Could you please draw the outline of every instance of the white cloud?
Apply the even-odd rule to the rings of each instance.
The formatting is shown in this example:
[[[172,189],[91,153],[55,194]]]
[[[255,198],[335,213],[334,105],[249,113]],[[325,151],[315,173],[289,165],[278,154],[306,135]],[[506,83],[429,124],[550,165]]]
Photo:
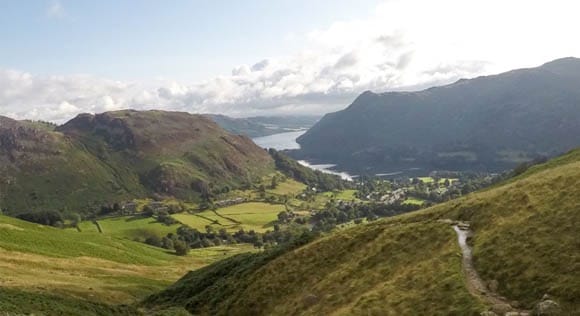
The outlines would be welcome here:
[[[53,18],[58,19],[63,18],[66,16],[66,12],[62,4],[59,0],[54,0],[50,2],[48,7],[46,11],[46,16],[50,18]]]
[[[560,0],[546,1],[526,0],[502,1],[498,0],[480,1],[450,0],[431,1],[423,0],[390,0],[377,7],[373,15],[363,20],[339,21],[326,28],[292,36],[306,38],[307,48],[295,55],[267,58],[253,64],[234,67],[230,75],[217,77],[195,84],[186,84],[170,81],[121,82],[88,76],[38,76],[25,72],[9,70],[0,71],[0,113],[18,118],[45,119],[63,121],[80,112],[95,112],[123,108],[147,109],[151,108],[172,109],[193,112],[211,112],[242,116],[271,113],[322,113],[345,108],[359,92],[370,89],[377,91],[413,89],[454,81],[460,78],[508,70],[513,68],[538,65],[555,58],[573,55],[580,56],[580,42],[575,40],[580,21],[575,16],[578,6],[574,1]],[[60,16],[65,14],[60,2],[53,2],[50,11]]]

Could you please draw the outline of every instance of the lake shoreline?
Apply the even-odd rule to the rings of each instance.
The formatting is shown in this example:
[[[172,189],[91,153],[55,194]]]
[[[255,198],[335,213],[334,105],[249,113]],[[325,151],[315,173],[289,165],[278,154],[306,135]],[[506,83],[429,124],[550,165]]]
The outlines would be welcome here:
[[[322,172],[339,176],[343,179],[352,181],[361,176],[355,172],[346,168],[342,168],[339,163],[307,157],[300,154],[300,146],[295,140],[308,130],[300,130],[275,134],[251,139],[259,146],[266,149],[272,148],[285,153],[295,159],[301,164],[314,170],[318,170]],[[402,166],[396,170],[382,170],[374,172],[370,172],[373,176],[391,178],[405,176],[419,176],[424,174],[426,170],[412,166]]]

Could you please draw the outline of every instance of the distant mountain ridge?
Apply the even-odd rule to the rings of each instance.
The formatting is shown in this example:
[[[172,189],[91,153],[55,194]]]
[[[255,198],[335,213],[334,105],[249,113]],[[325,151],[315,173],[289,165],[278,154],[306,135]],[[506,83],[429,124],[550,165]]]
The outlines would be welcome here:
[[[226,186],[234,188],[274,170],[274,164],[269,154],[244,136],[232,135],[204,116],[178,112],[125,110],[98,114],[81,114],[63,125],[52,130],[26,122],[0,117],[0,207],[12,212],[44,208],[54,209],[65,208],[85,209],[97,207],[102,202],[115,202],[129,198],[158,195],[173,196],[187,200],[198,199],[203,190],[220,190]]]
[[[337,163],[345,168],[358,171],[371,170],[385,171],[390,168],[411,167],[457,169],[473,168],[489,170],[495,170],[512,167],[516,164],[540,156],[555,155],[580,145],[580,59],[570,57],[556,60],[535,68],[514,70],[501,74],[461,80],[449,85],[413,92],[392,92],[377,94],[369,91],[362,93],[347,109],[328,114],[297,140],[302,149],[298,155]]]
[[[235,134],[245,135],[252,138],[273,135],[273,134],[282,133],[294,130],[301,130],[309,128],[317,122],[320,116],[309,115],[273,116],[261,116],[242,118],[235,118],[218,114],[205,114],[223,128],[228,131]]]

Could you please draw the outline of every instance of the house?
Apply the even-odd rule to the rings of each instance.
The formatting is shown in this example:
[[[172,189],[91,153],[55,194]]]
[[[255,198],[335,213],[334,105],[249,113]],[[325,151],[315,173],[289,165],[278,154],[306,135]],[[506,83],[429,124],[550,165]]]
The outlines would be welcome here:
[[[162,202],[156,201],[152,201],[154,202],[150,202],[148,205],[153,211],[157,213],[158,212],[168,211],[168,207]]]
[[[246,200],[243,198],[240,197],[232,199],[218,201],[214,203],[217,207],[222,207],[234,205],[243,203]]]
[[[123,214],[132,214],[137,212],[137,204],[134,202],[127,202],[122,206],[122,210]]]

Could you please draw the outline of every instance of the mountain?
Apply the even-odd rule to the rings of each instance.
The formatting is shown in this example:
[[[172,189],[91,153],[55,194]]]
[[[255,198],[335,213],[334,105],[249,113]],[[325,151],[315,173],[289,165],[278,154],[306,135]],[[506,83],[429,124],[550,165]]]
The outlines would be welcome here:
[[[580,145],[580,58],[565,58],[550,62],[536,68],[514,70],[500,74],[459,81],[452,84],[416,92],[391,92],[378,94],[368,91],[363,93],[347,108],[338,112],[328,114],[297,140],[302,150],[293,156],[313,158],[338,163],[341,167],[357,172],[383,172],[404,168],[501,170],[538,157],[559,154]]]
[[[208,116],[224,129],[235,134],[245,135],[252,138],[266,136],[274,134],[306,129],[314,125],[319,118],[318,116],[260,116],[244,118],[234,118],[223,115],[213,114],[208,114]]]
[[[580,149],[563,156],[530,168],[521,175],[488,189],[423,210],[335,231],[309,243],[299,242],[284,251],[274,251],[239,255],[190,273],[166,290],[145,300],[142,306],[153,309],[183,307],[195,315],[476,315],[491,310],[500,316],[509,311],[535,311],[559,304],[560,314],[541,313],[537,315],[580,315],[580,244],[576,227],[580,220]],[[466,242],[473,250],[473,260],[462,257],[453,223],[469,224],[472,235]],[[467,269],[466,260],[471,263],[487,289],[471,287],[478,278],[462,269]]]
[[[230,134],[204,116],[178,112],[125,110],[94,115],[82,114],[61,126],[49,128],[43,125],[0,117],[0,206],[10,212],[17,212],[33,209],[87,209],[130,198],[159,195],[172,196],[182,199],[195,200],[210,190],[221,190],[226,187],[237,187],[274,170],[274,163],[266,151],[258,147],[247,137]]]

